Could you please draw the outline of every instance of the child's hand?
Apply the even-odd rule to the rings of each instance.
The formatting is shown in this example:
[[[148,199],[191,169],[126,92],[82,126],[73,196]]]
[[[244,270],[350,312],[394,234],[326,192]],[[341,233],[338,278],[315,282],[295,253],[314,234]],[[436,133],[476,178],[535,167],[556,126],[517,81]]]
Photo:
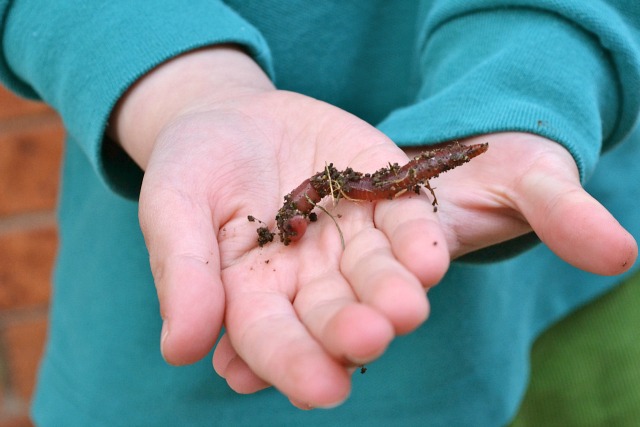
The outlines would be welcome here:
[[[491,142],[489,151],[463,167],[434,180],[441,210],[435,215],[427,195],[371,203],[343,201],[334,207],[324,204],[338,220],[347,247],[342,250],[338,228],[324,211],[299,242],[286,247],[276,242],[259,249],[255,229],[260,225],[247,220],[249,214],[272,225],[284,195],[332,161],[339,170],[349,166],[362,172],[373,171],[391,162],[406,163],[407,157],[390,140],[369,125],[343,111],[301,95],[276,91],[252,61],[236,50],[221,51],[222,56],[209,56],[210,51],[190,54],[159,69],[134,89],[115,118],[114,132],[130,155],[146,170],[140,201],[140,220],[147,243],[165,325],[162,340],[163,355],[170,363],[183,364],[202,359],[214,344],[224,320],[227,332],[216,348],[213,366],[237,392],[250,393],[273,384],[300,407],[335,405],[347,397],[350,386],[350,368],[377,358],[396,335],[411,331],[426,319],[429,309],[423,288],[435,285],[447,270],[449,259],[534,230],[560,256],[579,267],[601,274],[619,274],[631,265],[637,253],[635,242],[598,203],[581,189],[573,160],[561,146],[542,138],[523,134],[499,134],[478,139]]]
[[[343,291],[349,303],[356,302],[350,297],[349,284],[363,303],[392,298],[396,312],[372,303],[373,308],[388,314],[384,322],[401,313],[400,306],[420,299],[410,295],[401,278],[412,273],[427,286],[434,285],[446,265],[433,245],[436,240],[440,249],[445,247],[452,258],[513,238],[534,230],[547,245],[562,258],[579,268],[598,274],[619,274],[631,267],[637,255],[637,243],[603,207],[581,187],[575,162],[566,150],[557,143],[535,135],[519,133],[504,133],[474,138],[467,143],[490,142],[490,150],[468,164],[431,181],[438,195],[439,209],[435,217],[425,197],[402,198],[388,202],[378,202],[372,211],[362,210],[369,204],[343,201],[334,212],[344,214],[339,223],[345,232],[347,245],[341,265],[343,276],[339,281],[317,279],[290,295],[296,310],[310,304],[321,308],[331,320],[322,320],[317,324],[334,326],[316,335],[319,344],[332,355],[344,358],[346,346],[336,352],[333,343],[344,338],[344,345],[385,329],[373,316],[367,317],[369,307],[343,306],[344,302],[324,304],[324,299],[339,298]],[[249,328],[245,335],[250,351],[240,355],[235,351],[245,346],[226,335],[220,342],[213,361],[216,368],[239,391],[250,392],[268,384],[255,375],[257,366],[262,365],[266,371],[278,365],[284,370],[273,377],[292,375],[296,363],[292,352],[270,354],[271,360],[251,357],[255,353],[262,353],[265,347],[255,347],[262,337],[268,337],[272,326],[288,318],[303,315],[304,311],[281,311],[282,318],[261,322],[261,314],[250,315],[256,322],[248,322],[244,310],[258,303],[248,303],[241,307],[231,297],[232,290],[227,288],[228,308],[234,317],[226,316],[230,326],[239,325],[230,334]],[[339,265],[338,233],[323,213],[324,227],[311,226],[300,242],[287,248],[277,245],[257,255],[254,261],[260,276],[275,287],[284,282],[270,282],[281,279],[271,270],[292,263],[288,271],[298,271],[303,277],[321,265]],[[314,360],[321,352],[308,351],[311,364],[300,363],[298,382],[291,382],[294,388],[320,381],[322,377],[317,368],[325,366],[326,360]],[[390,252],[385,258],[370,258],[381,249],[376,242],[392,252],[408,268],[408,272],[383,266],[383,259],[391,266],[396,262]],[[351,353],[348,359],[356,363],[370,360],[382,350],[386,339],[379,339],[377,349],[360,358]],[[375,158],[383,160],[386,154],[396,160],[395,153],[384,144],[376,148]],[[359,215],[370,213],[379,231],[370,228],[372,223],[358,221]],[[368,129],[353,129],[355,134],[345,139],[343,147],[358,139],[358,132],[369,133]],[[332,390],[344,380],[339,375],[325,379]],[[375,162],[357,162],[357,170],[373,170]],[[315,322],[304,322],[313,317],[302,317],[300,326],[307,326],[314,335]],[[407,331],[420,322],[409,322],[410,327],[398,329],[400,323],[391,321],[397,333]],[[331,297],[329,289],[345,279],[349,281]],[[258,284],[256,292],[246,298],[266,298],[259,294],[266,284]],[[287,394],[294,399],[305,394],[305,389]],[[444,233],[446,242],[440,242],[436,222]],[[337,269],[321,273],[328,279]],[[285,305],[281,295],[270,298]],[[375,292],[378,284],[385,287],[385,292]],[[358,269],[353,276],[345,266]],[[342,306],[344,315],[332,312]],[[379,270],[388,270],[388,274],[381,278]],[[288,361],[282,364],[272,362],[281,358]],[[421,150],[408,150],[412,157]],[[259,365],[246,364],[253,358]],[[300,400],[315,404],[316,399]],[[315,317],[318,307],[310,310]],[[389,340],[394,336],[390,332],[385,338]],[[326,241],[323,249],[317,244]],[[360,283],[360,274],[367,278]]]
[[[371,172],[392,162],[405,163],[407,156],[379,131],[340,109],[300,95],[276,91],[258,77],[254,86],[226,85],[223,89],[202,94],[190,86],[165,86],[174,72],[182,76],[199,72],[194,63],[207,52],[189,55],[160,69],[134,89],[116,117],[115,133],[123,146],[146,171],[140,198],[140,216],[165,324],[162,339],[163,354],[170,363],[186,364],[204,357],[216,341],[224,318],[226,333],[215,351],[214,368],[239,392],[253,392],[273,384],[300,407],[335,405],[349,394],[351,368],[380,356],[395,335],[409,332],[425,321],[429,309],[424,289],[438,282],[447,269],[449,257],[445,239],[426,195],[375,203],[342,201],[336,208],[326,205],[338,219],[347,246],[342,250],[339,231],[329,216],[323,212],[299,242],[286,247],[277,241],[262,248],[257,246],[257,223],[247,221],[250,214],[272,225],[286,193],[333,161],[340,170],[347,166]],[[230,51],[223,64],[243,63],[243,54]],[[224,81],[243,80],[242,72],[225,75]],[[185,104],[177,110],[159,106]],[[198,102],[185,102],[193,93]],[[213,60],[211,71],[218,70]]]
[[[236,99],[228,109],[197,112],[179,119],[159,136],[148,164],[140,201],[140,215],[168,333],[163,340],[164,355],[170,362],[183,363],[200,359],[211,348],[217,335],[224,311],[227,334],[217,348],[214,366],[236,391],[252,392],[272,383],[301,406],[331,405],[347,397],[351,375],[347,367],[365,363],[380,355],[395,335],[413,330],[427,317],[428,307],[423,286],[435,285],[449,265],[445,242],[427,196],[376,203],[343,201],[333,209],[330,201],[324,205],[338,218],[347,248],[342,250],[339,231],[329,216],[318,210],[319,217],[299,242],[286,246],[277,241],[259,249],[257,242],[257,223],[247,221],[250,214],[272,225],[286,194],[311,175],[324,169],[326,161],[334,161],[340,169],[348,166],[371,172],[393,161],[405,163],[407,158],[393,143],[369,125],[336,108],[293,93],[269,92]]]
[[[446,236],[452,258],[534,231],[543,242],[562,259],[579,268],[596,274],[609,275],[620,274],[632,266],[637,255],[637,245],[632,236],[624,230],[611,214],[581,187],[575,162],[566,149],[554,142],[539,136],[523,133],[501,133],[468,139],[467,143],[490,142],[489,151],[451,174],[444,174],[433,181],[441,207],[438,216]],[[412,149],[407,152],[411,155],[419,149]]]

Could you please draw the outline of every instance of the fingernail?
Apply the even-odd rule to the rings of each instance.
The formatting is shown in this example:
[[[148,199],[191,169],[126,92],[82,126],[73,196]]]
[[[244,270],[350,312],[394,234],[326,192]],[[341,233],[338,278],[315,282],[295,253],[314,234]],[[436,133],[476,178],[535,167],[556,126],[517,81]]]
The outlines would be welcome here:
[[[346,398],[337,402],[325,405],[320,405],[316,406],[316,408],[321,409],[333,409],[343,404],[346,400]]]
[[[162,356],[166,361],[165,353],[164,355],[165,349],[165,344],[169,331],[168,322],[164,321],[162,326],[161,333],[161,337],[160,348]]]
[[[299,401],[295,399],[289,398],[289,400],[293,406],[294,405],[297,408],[306,411],[314,409],[314,407],[308,404],[301,401]]]
[[[321,409],[332,409],[337,407],[343,404],[349,397],[351,392],[347,392],[345,396],[341,399],[335,402],[326,404],[324,405],[320,405],[316,406],[316,408]]]

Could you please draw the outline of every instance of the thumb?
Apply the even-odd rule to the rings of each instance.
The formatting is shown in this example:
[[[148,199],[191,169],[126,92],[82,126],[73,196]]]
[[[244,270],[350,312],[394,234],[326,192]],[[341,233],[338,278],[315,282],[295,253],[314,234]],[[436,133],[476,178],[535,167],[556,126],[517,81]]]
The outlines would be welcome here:
[[[589,272],[602,275],[616,275],[624,272],[632,266],[638,254],[638,248],[635,240],[602,205],[582,188],[579,183],[577,172],[570,168],[550,167],[550,162],[546,162],[544,167],[532,168],[531,172],[525,175],[519,183],[518,193],[523,195],[517,203],[520,210],[541,240],[557,255],[576,267]]]
[[[187,196],[175,190],[152,185],[147,182],[143,187],[140,198],[139,216],[142,229],[150,256],[150,262],[159,300],[163,326],[161,341],[161,349],[163,356],[168,363],[179,365],[192,363],[204,357],[213,346],[221,328],[224,311],[224,291],[221,283],[219,253],[210,212],[206,206],[200,206]]]

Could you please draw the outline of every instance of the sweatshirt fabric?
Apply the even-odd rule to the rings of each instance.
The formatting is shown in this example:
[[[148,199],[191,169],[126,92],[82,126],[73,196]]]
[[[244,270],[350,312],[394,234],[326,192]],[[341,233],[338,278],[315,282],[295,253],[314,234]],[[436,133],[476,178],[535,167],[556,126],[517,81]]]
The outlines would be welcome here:
[[[390,2],[379,0],[272,1],[161,0],[154,1],[0,0],[1,31],[0,80],[18,94],[47,102],[59,112],[68,131],[59,204],[60,247],[55,273],[48,342],[33,407],[33,417],[39,425],[169,425],[453,425],[502,426],[514,416],[527,388],[531,345],[537,336],[569,313],[609,291],[624,278],[597,276],[577,270],[559,259],[530,235],[487,249],[454,263],[442,282],[430,292],[431,318],[413,334],[398,338],[364,375],[356,374],[350,399],[335,410],[298,411],[274,388],[249,396],[236,395],[212,370],[210,357],[188,367],[168,367],[158,349],[161,321],[147,254],[137,217],[137,198],[143,174],[123,152],[105,151],[105,130],[113,106],[132,84],[164,61],[193,49],[223,43],[241,44],[280,89],[292,90],[327,101],[368,121],[401,145],[427,145],[468,136],[504,131],[532,132],[559,142],[573,155],[585,186],[639,240],[640,223],[637,219],[640,196],[640,133],[636,131],[640,107],[640,2],[617,0],[432,0]]]

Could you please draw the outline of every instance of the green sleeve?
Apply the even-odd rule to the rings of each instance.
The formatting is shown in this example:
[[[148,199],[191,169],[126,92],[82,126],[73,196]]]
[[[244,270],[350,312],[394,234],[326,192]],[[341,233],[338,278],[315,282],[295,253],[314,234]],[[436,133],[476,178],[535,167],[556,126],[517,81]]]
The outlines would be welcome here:
[[[475,135],[503,131],[523,131],[542,135],[562,143],[574,156],[584,182],[593,171],[601,150],[623,140],[635,127],[640,107],[640,2],[616,2],[572,0],[463,0],[441,0],[427,11],[419,43],[421,88],[415,103],[391,114],[378,126],[401,145],[425,144]]]
[[[420,145],[503,131],[518,131],[538,134],[559,142],[573,155],[584,183],[593,172],[602,151],[624,140],[635,129],[640,108],[640,2],[615,2],[572,0],[522,0],[516,1],[438,0],[425,13],[419,48],[421,89],[413,104],[392,112],[378,127],[401,146]],[[490,260],[512,256],[538,242],[534,235],[527,236],[484,250],[465,258],[473,261]]]
[[[23,0],[19,1],[0,1],[2,51],[0,57],[0,78],[5,85],[22,96],[44,100],[59,112],[64,122],[70,142],[79,144],[92,163],[97,173],[112,189],[128,197],[137,197],[142,173],[123,152],[104,152],[105,128],[112,109],[123,93],[138,79],[150,70],[169,59],[187,51],[214,44],[235,43],[242,45],[271,76],[270,53],[265,42],[257,30],[220,1],[196,0],[185,2],[181,0],[140,1],[122,0],[97,1],[73,0],[48,1]]]

